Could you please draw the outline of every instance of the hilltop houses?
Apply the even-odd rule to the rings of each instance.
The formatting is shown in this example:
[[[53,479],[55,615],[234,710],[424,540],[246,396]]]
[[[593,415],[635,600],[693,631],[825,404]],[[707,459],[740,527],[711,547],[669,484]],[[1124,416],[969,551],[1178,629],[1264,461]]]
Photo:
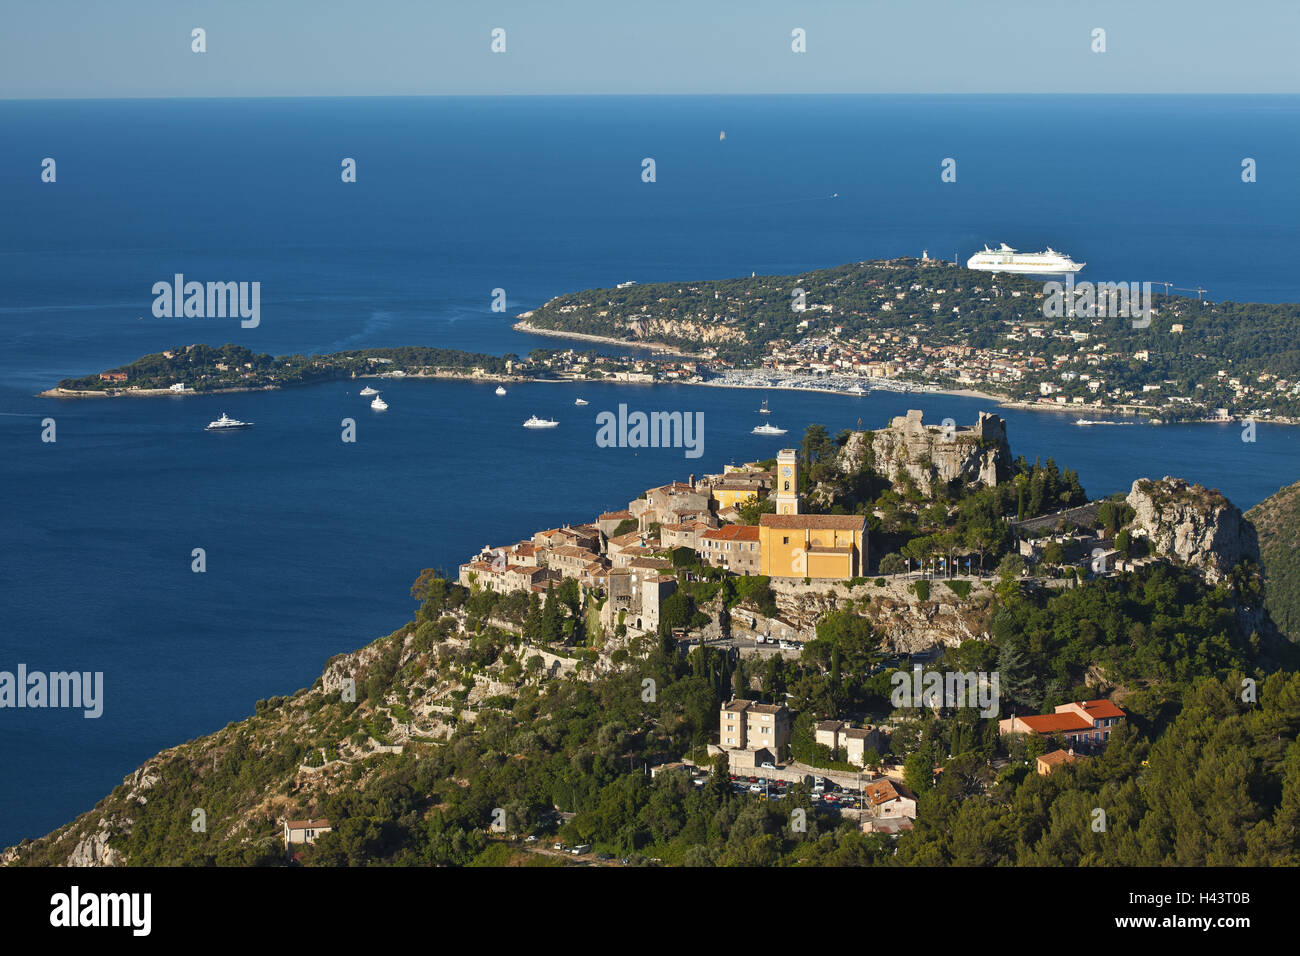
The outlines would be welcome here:
[[[1059,733],[1071,749],[1101,747],[1107,742],[1112,731],[1126,715],[1122,710],[1108,700],[1100,699],[1058,705],[1053,714],[1041,715],[1015,716],[999,721],[999,733],[1003,735],[1015,733],[1032,734],[1049,737]]]
[[[828,747],[833,752],[842,751],[843,759],[860,767],[865,766],[865,755],[868,750],[875,750],[878,754],[886,750],[885,739],[880,729],[868,726],[861,728],[854,728],[847,722],[835,720],[824,720],[814,726],[814,742]]]
[[[789,745],[791,723],[789,711],[784,705],[764,704],[742,699],[736,699],[720,706],[719,746],[728,756],[732,768],[761,767],[763,763],[777,764],[785,757]]]
[[[756,526],[733,524],[707,531],[699,536],[697,550],[702,560],[711,566],[725,568],[735,574],[744,575],[758,574],[761,570],[760,553],[760,529]]]

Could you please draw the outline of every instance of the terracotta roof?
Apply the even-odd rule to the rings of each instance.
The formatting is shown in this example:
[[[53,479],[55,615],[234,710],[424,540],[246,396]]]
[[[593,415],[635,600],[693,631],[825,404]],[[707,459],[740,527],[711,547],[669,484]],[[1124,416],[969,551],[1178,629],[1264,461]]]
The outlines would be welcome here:
[[[622,535],[610,538],[608,543],[617,547],[623,547],[640,543],[642,539],[642,532],[633,531]]]
[[[1050,753],[1041,756],[1037,759],[1042,762],[1051,766],[1075,761],[1079,757],[1063,749],[1059,749]]]
[[[865,516],[859,515],[785,515],[763,514],[760,518],[760,526],[785,529],[838,530],[847,530],[864,531],[866,521]]]
[[[1091,730],[1093,726],[1091,722],[1075,713],[1065,712],[1046,715],[1030,715],[1016,718],[1022,723],[1028,726],[1035,732],[1041,734],[1048,734],[1060,732]]]
[[[884,803],[900,798],[915,799],[914,795],[904,786],[886,778],[863,786],[864,798],[870,800],[873,804],[878,806]]]
[[[757,542],[759,538],[759,527],[750,525],[729,525],[729,526],[711,530],[705,533],[703,537],[710,540],[727,541],[750,541]]]
[[[323,818],[315,820],[287,820],[287,826],[291,829],[317,829],[331,826],[329,820]]]
[[[594,553],[588,549],[569,545],[553,548],[552,553],[556,555],[573,558],[594,557]]]
[[[1109,700],[1100,699],[1080,702],[1089,715],[1095,719],[1112,718],[1123,718],[1127,715]]]

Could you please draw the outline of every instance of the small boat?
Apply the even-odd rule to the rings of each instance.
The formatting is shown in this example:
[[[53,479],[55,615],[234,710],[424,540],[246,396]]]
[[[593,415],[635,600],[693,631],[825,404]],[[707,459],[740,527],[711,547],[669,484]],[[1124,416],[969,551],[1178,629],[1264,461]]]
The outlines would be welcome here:
[[[765,435],[783,435],[787,433],[787,430],[775,426],[768,423],[764,423],[752,429],[752,434]]]
[[[502,386],[499,385],[495,390],[495,394],[498,396],[503,396],[507,394],[507,390]]]
[[[361,390],[359,394],[364,397],[367,397],[379,394],[378,390],[368,386]]]
[[[245,422],[230,418],[224,411],[219,419],[209,423],[204,430],[226,430],[252,427],[253,423],[249,422]]]
[[[768,406],[768,400],[764,399],[758,412],[765,415],[770,414],[770,410]]]
[[[383,400],[381,396],[376,395],[370,405],[371,408],[379,411],[386,410],[388,407],[387,403]]]
[[[559,424],[557,420],[545,420],[533,415],[528,420],[523,423],[523,427],[528,428],[551,428],[555,427]]]
[[[589,404],[587,401],[581,398],[577,398],[575,401],[575,406],[585,406]]]

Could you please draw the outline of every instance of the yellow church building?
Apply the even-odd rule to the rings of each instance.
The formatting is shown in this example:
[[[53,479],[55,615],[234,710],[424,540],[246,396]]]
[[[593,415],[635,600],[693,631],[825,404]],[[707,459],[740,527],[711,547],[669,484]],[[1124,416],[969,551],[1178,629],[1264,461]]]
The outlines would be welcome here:
[[[778,453],[775,493],[775,514],[765,514],[760,517],[759,533],[761,574],[774,577],[809,578],[815,580],[844,580],[865,575],[868,545],[865,515],[809,515],[800,513],[797,452],[793,449],[784,449]]]

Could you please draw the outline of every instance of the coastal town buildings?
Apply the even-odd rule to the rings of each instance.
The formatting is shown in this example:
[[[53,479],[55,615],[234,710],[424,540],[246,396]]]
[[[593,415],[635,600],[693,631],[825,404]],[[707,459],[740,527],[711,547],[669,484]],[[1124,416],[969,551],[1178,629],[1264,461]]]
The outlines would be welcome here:
[[[314,844],[316,838],[323,833],[333,832],[329,819],[317,819],[285,820],[283,834],[286,850],[291,850],[293,846]]]
[[[742,699],[736,699],[721,705],[720,714],[719,745],[728,754],[733,767],[761,767],[764,762],[775,764],[783,760],[788,749],[791,721],[788,709],[783,705],[764,704]]]
[[[878,755],[886,750],[885,736],[879,729],[870,726],[855,728],[846,722],[837,720],[826,720],[814,725],[814,741],[828,747],[832,752],[839,753],[841,759],[860,767],[865,766],[865,752],[874,750]]]
[[[1041,715],[1015,716],[999,721],[999,731],[1001,735],[1017,733],[1032,734],[1049,737],[1059,734],[1071,749],[1101,747],[1107,742],[1112,731],[1126,715],[1122,710],[1108,700],[1100,699],[1058,705],[1053,714]]]
[[[867,567],[868,541],[865,515],[799,515],[765,514],[760,517],[759,534],[759,548],[762,574],[772,577],[808,578],[814,580],[847,580],[864,575]]]
[[[725,527],[707,531],[699,537],[698,553],[703,561],[711,566],[724,568],[735,574],[744,575],[758,574],[761,570],[760,539],[759,528],[755,526],[733,524]]]

